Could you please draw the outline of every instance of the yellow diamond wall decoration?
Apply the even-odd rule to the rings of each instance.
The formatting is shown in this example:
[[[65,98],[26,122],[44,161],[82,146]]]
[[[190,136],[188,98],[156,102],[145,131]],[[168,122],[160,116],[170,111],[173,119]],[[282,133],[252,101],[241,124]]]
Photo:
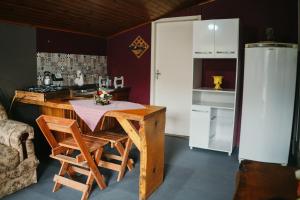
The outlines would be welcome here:
[[[148,50],[149,46],[141,36],[137,36],[139,37],[136,37],[134,41],[129,45],[129,48],[137,58],[139,58]]]

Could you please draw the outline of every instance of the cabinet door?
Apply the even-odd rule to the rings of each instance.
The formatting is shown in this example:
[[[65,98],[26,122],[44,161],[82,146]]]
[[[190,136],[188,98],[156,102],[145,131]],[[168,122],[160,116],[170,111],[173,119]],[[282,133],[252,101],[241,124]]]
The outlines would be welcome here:
[[[222,19],[220,20],[215,20],[215,57],[218,58],[236,58],[238,55],[238,44],[239,23],[239,19]]]
[[[189,142],[189,146],[192,147],[208,148],[209,141],[210,123],[211,110],[209,106],[192,105],[191,117],[190,134]]]
[[[204,21],[198,21],[194,22],[193,27],[193,57],[196,58],[213,58],[214,56],[214,20],[206,20]]]

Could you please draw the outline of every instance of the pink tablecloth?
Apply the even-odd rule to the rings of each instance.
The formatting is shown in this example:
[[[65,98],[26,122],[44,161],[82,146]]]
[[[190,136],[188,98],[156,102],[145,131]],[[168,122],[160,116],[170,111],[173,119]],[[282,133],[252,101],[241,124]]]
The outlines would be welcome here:
[[[97,125],[101,118],[106,112],[114,110],[126,110],[137,109],[141,109],[145,108],[144,106],[136,103],[133,103],[125,101],[111,101],[111,104],[103,106],[98,104],[97,106],[92,98],[87,100],[71,100],[70,102],[74,109],[74,110],[79,117],[85,122],[92,131],[94,131]]]

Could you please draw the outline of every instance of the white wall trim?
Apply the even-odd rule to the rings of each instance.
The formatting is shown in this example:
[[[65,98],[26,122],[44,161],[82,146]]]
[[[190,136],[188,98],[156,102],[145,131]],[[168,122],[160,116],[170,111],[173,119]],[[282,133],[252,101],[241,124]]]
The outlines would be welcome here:
[[[179,17],[163,18],[159,19],[151,23],[171,22],[186,21],[202,20],[201,19],[201,15],[196,15],[192,16],[185,16]]]
[[[194,16],[175,17],[171,18],[163,18],[152,22],[151,27],[151,68],[150,87],[150,104],[155,104],[154,94],[155,86],[154,88],[155,80],[155,57],[156,45],[155,47],[156,41],[156,27],[158,23],[178,22],[183,21],[194,21],[201,20],[201,15],[196,15]]]

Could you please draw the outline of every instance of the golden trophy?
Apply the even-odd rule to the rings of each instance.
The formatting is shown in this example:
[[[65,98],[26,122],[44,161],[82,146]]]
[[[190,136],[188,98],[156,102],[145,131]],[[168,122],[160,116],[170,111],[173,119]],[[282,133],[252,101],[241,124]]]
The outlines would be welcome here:
[[[221,87],[221,86],[223,78],[223,76],[213,76],[214,85],[215,85],[214,89],[219,90],[223,89]]]

